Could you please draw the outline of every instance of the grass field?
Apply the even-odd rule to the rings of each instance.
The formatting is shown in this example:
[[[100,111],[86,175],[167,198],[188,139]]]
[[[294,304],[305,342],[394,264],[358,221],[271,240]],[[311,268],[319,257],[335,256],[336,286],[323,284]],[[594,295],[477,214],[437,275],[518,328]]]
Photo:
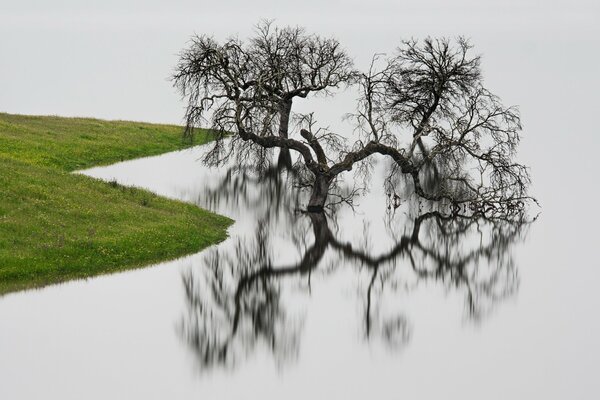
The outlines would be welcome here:
[[[145,156],[154,155],[182,148],[181,128],[177,126],[91,119],[11,115],[0,113],[0,294],[80,278],[134,268],[192,253],[226,238],[226,230],[232,221],[189,204],[166,199],[147,191],[104,182],[70,172],[74,170]],[[196,136],[195,144],[201,144],[211,139],[205,134]]]

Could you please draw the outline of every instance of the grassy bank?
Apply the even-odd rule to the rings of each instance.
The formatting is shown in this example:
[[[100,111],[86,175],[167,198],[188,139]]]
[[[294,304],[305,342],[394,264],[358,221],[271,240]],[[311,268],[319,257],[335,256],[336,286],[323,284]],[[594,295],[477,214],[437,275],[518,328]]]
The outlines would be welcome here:
[[[0,294],[12,291],[143,266],[194,252],[225,239],[230,220],[187,204],[162,198],[146,191],[103,182],[85,176],[70,174],[73,170],[181,149],[181,127],[130,122],[0,114]],[[199,135],[195,140],[198,145],[209,140],[207,135]]]

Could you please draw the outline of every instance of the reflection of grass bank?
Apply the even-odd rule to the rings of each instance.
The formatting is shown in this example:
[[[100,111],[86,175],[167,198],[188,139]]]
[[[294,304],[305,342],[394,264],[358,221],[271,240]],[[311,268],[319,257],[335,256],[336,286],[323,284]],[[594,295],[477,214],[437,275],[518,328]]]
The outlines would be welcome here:
[[[224,239],[230,220],[187,204],[162,198],[146,191],[103,182],[87,177],[68,173],[74,170],[139,157],[158,154],[181,148],[181,127],[117,121],[24,116],[0,114],[0,294],[11,291],[142,266],[193,252]],[[196,144],[206,142],[210,138],[199,135]]]

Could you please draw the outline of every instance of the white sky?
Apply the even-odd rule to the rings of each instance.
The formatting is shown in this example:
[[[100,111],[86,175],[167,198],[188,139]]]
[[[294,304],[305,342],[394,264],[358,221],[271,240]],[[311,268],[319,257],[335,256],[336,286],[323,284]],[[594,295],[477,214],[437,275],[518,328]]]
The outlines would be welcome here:
[[[279,23],[305,26],[309,31],[337,37],[361,66],[375,53],[392,51],[401,38],[429,35],[464,35],[472,38],[477,51],[492,59],[506,57],[507,43],[518,41],[523,49],[532,47],[530,41],[562,41],[566,37],[587,41],[599,37],[600,2],[589,0],[563,1],[507,0],[497,1],[466,0],[450,1],[437,0],[417,1],[328,1],[308,0],[301,2],[262,0],[255,1],[127,0],[84,1],[78,0],[27,0],[13,1],[1,0],[0,8],[0,111],[29,114],[51,114],[180,123],[183,111],[182,105],[168,80],[179,51],[193,32],[214,34],[218,39],[235,33],[245,37],[260,18],[274,18]],[[351,103],[344,103],[335,114],[346,112]]]

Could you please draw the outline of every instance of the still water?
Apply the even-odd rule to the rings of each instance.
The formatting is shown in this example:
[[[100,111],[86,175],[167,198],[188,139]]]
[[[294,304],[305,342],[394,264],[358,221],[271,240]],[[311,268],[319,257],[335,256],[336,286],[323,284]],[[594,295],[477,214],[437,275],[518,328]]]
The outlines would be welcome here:
[[[563,242],[553,242],[556,221],[543,212],[535,222],[509,225],[469,219],[449,220],[430,212],[427,205],[404,201],[394,210],[381,186],[385,163],[379,161],[372,176],[371,190],[357,198],[353,208],[345,204],[329,211],[326,217],[310,217],[296,212],[306,199],[290,187],[289,177],[275,172],[258,177],[250,171],[210,170],[200,166],[201,147],[84,171],[91,176],[146,188],[165,196],[192,202],[236,219],[228,240],[203,252],[144,269],[12,294],[0,298],[0,399],[59,398],[63,399],[268,398],[469,398],[593,398],[598,391],[597,368],[599,349],[597,270],[587,262],[591,250],[582,246],[570,259],[565,259],[578,232],[564,232]]]

